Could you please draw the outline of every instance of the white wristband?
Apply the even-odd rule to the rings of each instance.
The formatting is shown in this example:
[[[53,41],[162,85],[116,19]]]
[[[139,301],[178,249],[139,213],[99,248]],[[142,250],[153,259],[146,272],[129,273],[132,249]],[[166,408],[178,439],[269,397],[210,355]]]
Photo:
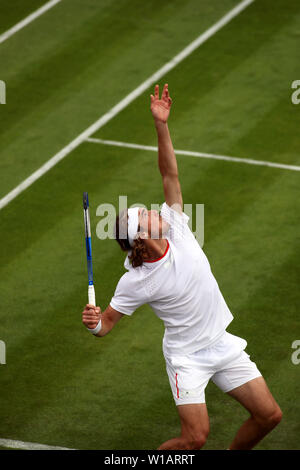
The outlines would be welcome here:
[[[91,329],[87,328],[88,331],[95,335],[101,330],[102,324],[101,319],[100,319],[97,325],[94,329]]]

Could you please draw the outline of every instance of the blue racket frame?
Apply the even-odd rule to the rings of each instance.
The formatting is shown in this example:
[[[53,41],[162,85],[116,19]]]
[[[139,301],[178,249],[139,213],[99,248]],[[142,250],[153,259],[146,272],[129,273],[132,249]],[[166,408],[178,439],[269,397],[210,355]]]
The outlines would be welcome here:
[[[87,263],[88,275],[88,279],[89,285],[94,285],[93,280],[92,256],[91,234],[90,222],[89,205],[88,193],[84,191],[83,195],[83,199],[84,219],[85,231],[86,251]]]

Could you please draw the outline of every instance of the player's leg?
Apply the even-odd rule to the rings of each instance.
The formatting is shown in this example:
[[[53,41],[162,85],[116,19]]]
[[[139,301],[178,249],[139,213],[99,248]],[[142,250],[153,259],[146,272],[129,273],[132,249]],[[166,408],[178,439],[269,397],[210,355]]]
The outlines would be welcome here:
[[[187,450],[200,449],[205,443],[209,430],[209,420],[205,400],[205,389],[212,374],[210,368],[204,369],[200,367],[196,355],[191,354],[186,356],[165,357],[166,363],[166,367],[173,396],[179,415],[181,426],[181,431],[180,435],[163,443],[158,450]]]
[[[204,446],[209,432],[209,421],[206,404],[202,403],[200,404],[192,404],[178,405],[177,407],[181,424],[181,435],[165,442],[157,450],[194,450],[199,449]]]
[[[227,393],[239,402],[249,411],[250,415],[249,419],[245,421],[239,430],[229,448],[233,450],[251,449],[269,433],[281,421],[282,413],[280,408],[271,393],[263,377],[258,377],[228,392]]]
[[[224,358],[232,357],[229,361],[225,361],[223,366],[213,375],[212,380],[223,392],[227,393],[234,398],[249,411],[250,415],[249,419],[242,425],[229,449],[251,449],[280,422],[282,414],[279,407],[268,388],[266,383],[256,365],[244,350],[239,351],[239,347],[244,348],[247,343],[242,339],[231,334],[227,334],[224,340]]]

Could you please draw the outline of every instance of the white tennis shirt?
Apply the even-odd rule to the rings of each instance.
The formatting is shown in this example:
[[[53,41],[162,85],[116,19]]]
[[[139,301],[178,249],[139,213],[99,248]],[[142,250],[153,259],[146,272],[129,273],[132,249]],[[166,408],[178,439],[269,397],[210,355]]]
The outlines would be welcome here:
[[[149,304],[159,318],[164,321],[165,331],[163,342],[163,352],[168,355],[189,354],[207,347],[218,339],[223,333],[233,317],[222,295],[216,280],[213,275],[208,260],[188,226],[189,217],[184,213],[180,214],[164,203],[161,210],[161,215],[169,225],[169,229],[165,236],[168,242],[168,246],[164,255],[155,262],[144,262],[142,266],[132,268],[127,255],[124,265],[128,271],[120,278],[110,304],[114,309],[126,315],[131,315],[139,307],[144,304]]]

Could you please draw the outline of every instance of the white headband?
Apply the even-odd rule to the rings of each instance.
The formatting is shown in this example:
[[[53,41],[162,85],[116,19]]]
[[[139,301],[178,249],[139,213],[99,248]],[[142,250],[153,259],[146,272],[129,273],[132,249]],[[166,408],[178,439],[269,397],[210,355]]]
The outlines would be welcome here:
[[[133,246],[133,243],[138,230],[139,221],[138,216],[139,211],[139,207],[134,207],[136,208],[132,208],[128,209],[128,236],[130,245]]]

